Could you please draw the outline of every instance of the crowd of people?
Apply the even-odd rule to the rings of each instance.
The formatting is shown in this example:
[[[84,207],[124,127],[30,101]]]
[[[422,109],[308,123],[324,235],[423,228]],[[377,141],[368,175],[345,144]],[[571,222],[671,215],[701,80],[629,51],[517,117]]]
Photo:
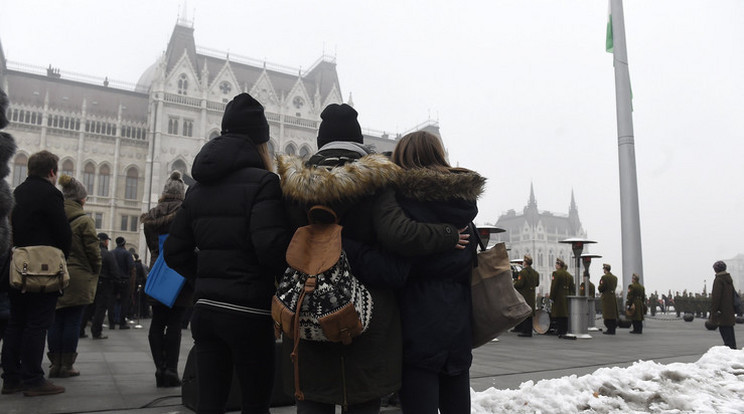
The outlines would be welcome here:
[[[155,370],[156,387],[180,386],[178,365],[182,326],[190,320],[197,368],[198,413],[223,413],[234,374],[240,386],[243,413],[269,413],[277,351],[280,356],[286,394],[295,395],[298,414],[334,413],[339,405],[344,413],[379,413],[382,398],[398,392],[403,413],[462,413],[470,411],[471,321],[471,273],[476,255],[473,223],[486,179],[474,171],[449,165],[441,139],[423,130],[399,138],[392,154],[377,154],[364,144],[356,110],[347,104],[331,104],[323,110],[317,138],[318,152],[307,159],[294,156],[271,157],[268,145],[270,129],[262,105],[247,93],[240,93],[225,106],[221,135],[207,142],[196,156],[191,170],[195,183],[187,189],[180,172],[170,173],[157,204],[141,217],[152,268],[159,257],[187,280],[171,307],[133,294],[145,281],[148,267],[126,248],[126,239],[117,236],[113,250],[107,233],[96,233],[94,221],[85,212],[86,188],[72,176],[58,176],[58,157],[47,150],[32,155],[28,161],[28,178],[12,192],[0,179],[0,245],[0,262],[7,264],[9,246],[54,246],[64,253],[71,282],[63,291],[25,292],[5,286],[9,303],[9,323],[1,330],[3,394],[46,395],[64,392],[65,388],[48,380],[41,363],[46,346],[50,363],[49,379],[82,375],[75,367],[78,341],[89,323],[92,340],[105,340],[104,319],[108,317],[108,329],[129,329],[128,316],[152,314],[148,337]],[[374,315],[366,331],[347,342],[286,340],[278,350],[271,305],[277,285],[287,269],[286,253],[295,230],[319,220],[310,213],[317,204],[329,208],[343,228],[342,245],[352,273],[368,288]],[[717,261],[711,311],[727,345],[734,343],[730,277]],[[559,257],[550,288],[551,314],[560,337],[568,331],[568,296],[575,292],[574,280]],[[534,312],[518,329],[521,336],[531,336],[539,274],[531,267],[532,259],[528,254],[515,284]],[[615,292],[618,282],[606,263],[599,286],[607,335],[614,334],[618,318]],[[626,305],[635,333],[641,334],[646,294],[635,274]],[[13,139],[7,134],[0,135],[0,175],[7,175],[5,164],[15,150]],[[595,284],[580,284],[580,293],[594,296]],[[4,116],[8,98],[0,93],[0,116]]]

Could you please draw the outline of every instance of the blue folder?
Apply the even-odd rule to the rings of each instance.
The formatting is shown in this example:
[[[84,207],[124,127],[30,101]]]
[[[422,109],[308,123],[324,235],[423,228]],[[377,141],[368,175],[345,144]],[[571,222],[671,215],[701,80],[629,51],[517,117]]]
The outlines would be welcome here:
[[[159,235],[159,251],[160,253],[148,275],[145,287],[145,293],[149,296],[158,301],[171,308],[179,294],[186,279],[167,265],[164,259],[163,248],[164,243],[168,236],[168,234]]]

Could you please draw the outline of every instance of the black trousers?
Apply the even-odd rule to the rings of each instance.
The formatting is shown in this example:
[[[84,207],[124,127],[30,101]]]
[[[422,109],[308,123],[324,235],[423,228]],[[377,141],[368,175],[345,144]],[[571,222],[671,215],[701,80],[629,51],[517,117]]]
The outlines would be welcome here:
[[[181,325],[184,312],[187,308],[180,306],[176,306],[169,308],[162,304],[158,303],[152,305],[152,309],[153,315],[148,335],[150,347],[154,362],[157,369],[165,368],[176,373],[180,351],[181,333]]]
[[[93,305],[88,305],[94,307],[91,325],[91,332],[94,337],[102,336],[102,324],[110,302],[112,301],[111,297],[113,290],[113,281],[110,279],[99,279],[98,285]]]
[[[725,345],[733,349],[737,349],[734,330],[734,326],[719,326],[719,331]]]
[[[469,372],[467,370],[458,375],[450,375],[435,372],[416,367],[404,365],[402,371],[402,385],[399,393],[402,411],[406,414],[460,414],[471,412]]]
[[[296,410],[297,414],[336,414],[336,406],[333,404],[322,403],[306,400],[296,400]],[[379,414],[382,400],[378,399],[373,400],[362,403],[348,405],[345,410],[342,407],[342,413],[347,414]]]
[[[523,334],[525,334],[532,335],[533,329],[533,317],[529,316],[517,326],[517,331],[518,331]]]
[[[614,334],[616,330],[617,324],[617,319],[604,319],[604,324],[607,329],[607,333]]]
[[[556,327],[556,331],[558,335],[565,335],[568,331],[568,317],[557,317],[553,319],[555,319]]]
[[[274,354],[275,346],[273,320],[267,316],[242,315],[215,310],[205,307],[195,307],[192,317],[192,335],[195,342],[198,385],[197,414],[224,413],[234,371],[238,379],[242,398],[242,413],[268,414],[274,380]]]
[[[59,294],[55,292],[51,293],[21,293],[20,290],[10,289],[9,294],[11,315],[2,344],[2,358],[3,378],[7,384],[16,385],[36,386],[43,384],[45,375],[42,366],[47,331],[53,322],[55,309]]]
[[[112,330],[117,323],[121,326],[126,325],[125,317],[128,316],[129,310],[131,303],[131,298],[130,283],[128,279],[126,280],[115,280],[113,283],[113,289],[112,296],[109,302],[108,309],[109,326]],[[117,301],[117,295],[120,308],[118,319],[116,317],[115,308]]]
[[[632,320],[633,331],[638,333],[642,333],[643,327],[643,321]]]

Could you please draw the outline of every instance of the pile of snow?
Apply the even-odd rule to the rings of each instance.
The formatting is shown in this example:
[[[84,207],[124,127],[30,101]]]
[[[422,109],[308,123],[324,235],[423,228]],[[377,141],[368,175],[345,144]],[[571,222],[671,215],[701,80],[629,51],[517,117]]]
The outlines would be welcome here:
[[[500,413],[625,413],[744,413],[744,351],[716,345],[694,363],[675,363],[664,365],[649,361],[640,361],[627,368],[602,368],[589,375],[578,377],[574,375],[561,378],[522,383],[518,389],[499,390],[491,388],[483,392],[476,392],[471,389],[472,414]]]

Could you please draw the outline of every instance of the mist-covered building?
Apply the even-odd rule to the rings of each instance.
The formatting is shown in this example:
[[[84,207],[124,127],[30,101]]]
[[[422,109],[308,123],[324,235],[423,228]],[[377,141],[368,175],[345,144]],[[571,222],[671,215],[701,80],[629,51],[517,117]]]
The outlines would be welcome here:
[[[569,267],[568,271],[575,277],[575,262],[570,244],[560,244],[560,240],[575,237],[586,238],[586,232],[583,228],[580,220],[576,203],[572,191],[568,215],[564,214],[538,210],[534,189],[531,183],[529,199],[527,204],[519,214],[513,209],[500,216],[495,226],[505,229],[505,232],[495,234],[491,237],[497,242],[505,242],[511,259],[522,259],[525,254],[529,254],[533,259],[533,267],[540,275],[540,284],[537,290],[538,295],[548,294],[550,290],[551,276],[555,268],[554,264],[557,258],[563,259]],[[601,274],[601,266],[595,266],[591,273],[595,275]],[[592,276],[592,282],[596,285],[600,276]]]
[[[240,92],[248,92],[263,104],[270,127],[270,148],[272,152],[306,156],[316,151],[316,138],[322,110],[327,104],[344,102],[334,57],[322,56],[306,70],[289,68],[196,46],[193,23],[181,18],[175,26],[162,56],[145,69],[135,84],[65,72],[51,66],[45,68],[7,61],[0,45],[0,83],[11,99],[8,117],[12,123],[6,128],[18,142],[18,151],[13,161],[9,178],[13,188],[25,179],[27,159],[33,153],[46,148],[60,156],[60,173],[74,176],[87,187],[89,195],[86,209],[95,219],[97,230],[127,238],[128,246],[144,255],[146,249],[140,230],[139,215],[156,203],[166,178],[172,170],[179,170],[188,175],[194,158],[204,143],[220,134],[221,119],[227,102]],[[365,144],[373,146],[378,152],[391,151],[399,134],[388,134],[364,128]],[[438,123],[431,121],[418,127],[438,134]],[[346,103],[353,106],[350,94]]]

